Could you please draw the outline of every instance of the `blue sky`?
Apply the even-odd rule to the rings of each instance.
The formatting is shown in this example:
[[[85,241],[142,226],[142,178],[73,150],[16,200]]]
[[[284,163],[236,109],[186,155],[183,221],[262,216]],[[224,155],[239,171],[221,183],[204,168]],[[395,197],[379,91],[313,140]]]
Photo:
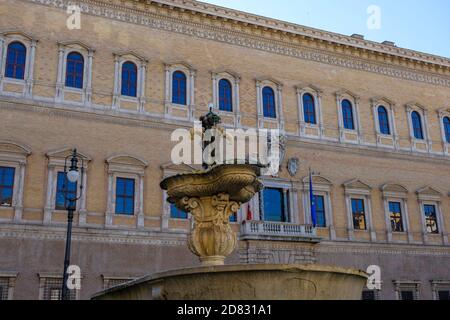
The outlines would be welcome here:
[[[364,35],[366,39],[380,42],[387,40],[395,42],[397,46],[438,55],[450,58],[450,0],[444,0],[202,0],[205,2],[299,24],[342,34],[349,35],[356,33]],[[367,22],[370,16],[366,11],[372,4],[380,7],[381,29],[368,29]]]

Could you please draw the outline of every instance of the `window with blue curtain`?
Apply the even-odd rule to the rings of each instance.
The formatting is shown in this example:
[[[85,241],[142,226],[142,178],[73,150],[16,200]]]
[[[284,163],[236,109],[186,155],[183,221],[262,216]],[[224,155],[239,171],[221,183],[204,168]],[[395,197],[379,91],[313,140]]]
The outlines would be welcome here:
[[[411,117],[412,124],[414,136],[416,139],[423,140],[424,138],[422,123],[422,120],[420,115],[417,111],[413,111],[415,112],[412,112]]]
[[[11,207],[13,203],[13,194],[14,184],[15,168],[5,167],[0,167],[0,206],[5,207]]]
[[[388,114],[387,110],[384,106],[380,106],[378,107],[378,111],[379,129],[381,134],[390,135],[389,115]]]
[[[25,74],[26,58],[26,47],[22,43],[18,42],[13,42],[8,45],[7,52],[5,70],[5,77],[9,78],[18,79],[24,79]]]
[[[444,129],[446,140],[447,143],[450,143],[450,117],[444,117],[443,121]]]
[[[342,112],[344,128],[350,130],[354,130],[355,128],[354,120],[353,109],[351,102],[348,100],[343,100],[342,103]]]
[[[317,124],[316,117],[315,103],[312,95],[306,92],[303,96],[303,103],[304,119],[306,123],[313,124]]]
[[[181,210],[174,205],[176,204],[171,204],[170,207],[170,215],[172,219],[186,219],[188,218],[188,214],[186,211],[182,210]]]
[[[182,105],[186,105],[187,103],[187,80],[186,75],[182,72],[181,71],[177,71],[173,73],[172,86],[172,103]]]
[[[324,196],[319,195],[315,195],[316,216],[317,218],[317,227],[322,228],[326,228],[327,225],[326,222],[325,199]]]
[[[366,218],[365,213],[365,209],[364,200],[362,199],[352,199],[351,202],[352,206],[352,210],[353,224],[355,230],[367,230]]]
[[[438,234],[439,232],[438,224],[437,219],[436,206],[434,205],[424,205],[424,211],[426,223],[426,228],[428,233],[433,234]]]
[[[219,82],[219,109],[223,111],[231,112],[233,111],[232,98],[232,86],[230,82],[226,79],[221,79]]]
[[[135,180],[127,178],[117,178],[116,183],[116,198],[115,213],[123,215],[134,215],[135,186]]]
[[[274,188],[267,188],[263,190],[264,208],[264,221],[279,222],[286,222],[285,207],[284,198],[284,194],[282,189]]]
[[[123,96],[136,97],[137,95],[137,66],[133,62],[129,61],[122,64],[121,88],[121,93]]]
[[[66,199],[76,199],[77,195],[77,182],[72,183],[67,179],[67,175],[63,172],[58,172],[57,177],[57,184],[55,204],[55,210],[65,210],[69,207],[70,201]],[[72,203],[73,209],[76,209],[76,203]]]
[[[275,94],[273,89],[269,87],[264,87],[262,91],[263,105],[263,113],[264,117],[269,118],[275,118],[277,117],[276,110],[275,98]]]
[[[404,232],[404,229],[402,216],[401,203],[399,202],[389,202],[389,212],[390,216],[391,228],[392,232]]]
[[[68,54],[66,62],[66,76],[65,85],[68,87],[81,89],[83,88],[84,66],[84,58],[79,52],[73,52]]]

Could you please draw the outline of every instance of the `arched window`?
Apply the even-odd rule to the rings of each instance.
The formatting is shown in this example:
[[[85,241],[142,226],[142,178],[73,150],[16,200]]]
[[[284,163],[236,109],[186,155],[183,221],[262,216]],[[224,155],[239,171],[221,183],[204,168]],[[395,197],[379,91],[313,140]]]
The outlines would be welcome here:
[[[306,92],[303,96],[303,103],[304,119],[306,123],[313,124],[317,124],[316,117],[315,103],[312,95]]]
[[[343,100],[342,103],[342,112],[344,128],[346,129],[353,130],[355,129],[354,118],[352,105],[350,101],[348,100]]]
[[[13,42],[9,44],[7,51],[6,63],[5,72],[5,77],[17,79],[24,79],[25,72],[26,58],[26,47],[22,43],[18,42]]]
[[[183,72],[179,71],[177,71],[173,73],[172,92],[172,103],[176,104],[185,105],[187,104],[187,89],[186,76]]]
[[[444,125],[444,130],[446,138],[447,143],[450,143],[450,117],[444,117],[444,121],[443,119]]]
[[[422,123],[421,117],[419,113],[417,111],[413,111],[415,112],[412,112],[411,117],[412,124],[414,136],[416,139],[423,140],[424,138]]]
[[[272,88],[268,87],[264,87],[262,91],[263,101],[263,113],[264,117],[269,118],[275,118],[277,117],[276,113],[275,96],[274,91]]]
[[[219,109],[223,111],[233,112],[232,97],[232,88],[231,83],[227,80],[222,78],[219,82]]]
[[[380,133],[387,135],[390,135],[390,131],[389,118],[387,110],[384,106],[379,106],[378,109],[378,113],[379,127]]]
[[[123,63],[122,67],[121,88],[121,94],[124,96],[136,97],[137,95],[137,66],[132,62],[128,61],[128,62]]]
[[[73,52],[68,54],[67,58],[66,67],[66,77],[65,86],[69,87],[81,89],[83,88],[84,66],[84,58],[79,52]]]

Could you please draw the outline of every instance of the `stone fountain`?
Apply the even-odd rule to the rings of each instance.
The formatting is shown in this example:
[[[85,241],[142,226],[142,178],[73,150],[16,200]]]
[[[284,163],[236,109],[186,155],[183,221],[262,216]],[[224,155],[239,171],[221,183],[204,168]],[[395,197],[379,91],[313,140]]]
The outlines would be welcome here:
[[[210,166],[204,164],[204,170],[187,174],[177,175],[163,180],[160,185],[163,190],[167,190],[169,202],[190,213],[193,221],[188,240],[188,246],[191,252],[200,258],[201,267],[170,271],[152,275],[106,290],[94,296],[93,299],[106,300],[283,300],[302,300],[359,299],[367,278],[363,271],[335,267],[312,265],[235,265],[225,266],[225,258],[232,254],[237,245],[237,237],[230,225],[230,216],[237,213],[242,204],[248,203],[263,186],[258,179],[262,166],[247,164],[230,164]],[[204,130],[219,128],[220,118],[210,111],[207,115],[201,118]],[[203,144],[204,148],[215,140]]]

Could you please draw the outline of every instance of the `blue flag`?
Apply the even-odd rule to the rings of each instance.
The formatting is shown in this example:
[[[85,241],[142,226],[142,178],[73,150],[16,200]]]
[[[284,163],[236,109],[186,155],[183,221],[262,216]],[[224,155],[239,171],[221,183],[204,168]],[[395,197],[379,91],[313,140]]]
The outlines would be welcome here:
[[[313,227],[316,227],[317,225],[317,216],[316,209],[315,198],[313,189],[312,174],[310,170],[310,183],[309,187],[310,191],[310,207],[312,223]]]

